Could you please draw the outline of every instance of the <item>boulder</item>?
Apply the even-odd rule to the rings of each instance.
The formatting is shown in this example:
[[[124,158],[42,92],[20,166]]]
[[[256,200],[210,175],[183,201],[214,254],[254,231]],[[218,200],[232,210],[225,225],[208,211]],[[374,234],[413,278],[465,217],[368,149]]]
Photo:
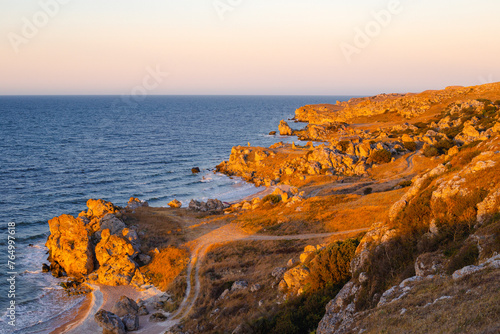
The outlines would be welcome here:
[[[120,235],[125,227],[126,225],[119,219],[113,214],[107,214],[99,220],[99,229],[98,236],[100,236],[100,234],[103,230],[108,229],[112,235]]]
[[[94,256],[90,237],[90,233],[83,219],[74,217],[70,215],[62,215],[48,221],[51,234],[48,238],[46,245],[49,250],[49,259],[51,263],[58,263],[68,275],[79,277],[89,274],[94,270]]]
[[[418,256],[415,262],[415,271],[416,275],[422,277],[439,274],[444,271],[446,259],[444,255],[440,253],[425,253]]]
[[[294,290],[298,290],[304,285],[306,280],[309,276],[310,272],[309,268],[308,268],[304,266],[299,266],[289,270],[284,274],[283,279],[287,285],[288,289]]]
[[[231,291],[243,290],[248,288],[248,283],[249,282],[241,280],[243,281],[237,281],[232,284]]]
[[[281,119],[279,126],[279,131],[280,135],[287,136],[291,136],[293,132],[293,131],[287,123],[286,121],[282,120]]]
[[[141,201],[141,200],[137,198],[131,197],[129,200],[127,205],[126,208],[130,210],[133,210],[139,207],[148,207],[149,205],[147,201]]]
[[[120,298],[115,304],[110,311],[120,317],[123,317],[128,314],[133,315],[137,315],[138,313],[138,306],[136,302],[130,298],[129,298],[125,296],[121,296]]]
[[[269,132],[269,135],[276,135],[277,132],[276,131],[273,131]]]
[[[336,297],[327,304],[326,308],[326,312],[319,324],[317,330],[317,334],[344,333],[346,328],[348,328],[354,322],[355,310],[354,297],[359,289],[360,288],[351,281],[345,285],[336,296]]]
[[[86,204],[88,208],[87,213],[86,211],[86,216],[90,218],[95,217],[99,218],[104,216],[109,213],[114,213],[118,211],[118,208],[114,206],[111,202],[105,201],[101,199],[89,199]]]
[[[222,211],[230,206],[226,204],[217,199],[208,199],[206,203],[201,201],[199,201],[192,199],[194,200],[191,200],[188,207],[190,210],[204,212],[215,213],[217,213],[224,212]]]
[[[453,146],[453,147],[449,149],[447,153],[449,156],[453,156],[459,153],[459,148],[457,146]]]
[[[132,244],[123,238],[116,235],[111,235],[108,229],[104,229],[101,234],[101,240],[96,246],[95,251],[97,260],[100,266],[97,272],[98,274],[98,281],[102,284],[115,286],[120,285],[126,285],[130,283],[135,273],[137,265],[132,259],[132,256],[136,253]]]
[[[95,314],[94,318],[98,326],[103,328],[102,334],[124,334],[126,333],[124,325],[121,319],[116,315],[111,312],[106,311],[101,309]]]
[[[193,167],[191,170],[192,173],[195,174],[200,173],[201,171],[199,167]]]
[[[168,205],[172,208],[180,208],[182,205],[182,203],[176,199],[175,199],[168,203]]]
[[[275,267],[271,273],[271,276],[275,278],[276,280],[280,280],[284,277],[283,276],[287,270],[287,268],[285,267],[277,267],[276,269]]]
[[[126,314],[122,319],[122,321],[127,332],[128,331],[137,331],[139,328],[139,317],[136,313],[135,315],[130,314]]]

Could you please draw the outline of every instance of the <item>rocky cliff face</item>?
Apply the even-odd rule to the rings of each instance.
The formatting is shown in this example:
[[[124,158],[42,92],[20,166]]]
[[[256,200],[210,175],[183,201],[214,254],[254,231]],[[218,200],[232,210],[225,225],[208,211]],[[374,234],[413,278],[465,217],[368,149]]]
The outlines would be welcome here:
[[[49,249],[51,263],[57,263],[62,266],[66,273],[71,276],[79,277],[90,274],[94,268],[94,259],[95,255],[91,245],[91,235],[89,228],[88,222],[81,218],[75,218],[69,215],[62,215],[49,220],[50,233],[46,245]]]
[[[349,333],[355,330],[371,330],[363,319],[384,308],[393,307],[394,303],[413,305],[411,290],[417,290],[420,285],[442,284],[442,278],[456,281],[486,269],[500,268],[499,251],[498,236],[500,203],[499,196],[500,179],[497,175],[500,170],[500,140],[496,138],[478,145],[475,149],[464,150],[446,163],[414,178],[411,186],[403,197],[393,205],[388,222],[376,225],[363,237],[351,265],[352,279],[326,307],[326,313],[317,330],[317,334]],[[446,295],[434,302],[458,297]]]

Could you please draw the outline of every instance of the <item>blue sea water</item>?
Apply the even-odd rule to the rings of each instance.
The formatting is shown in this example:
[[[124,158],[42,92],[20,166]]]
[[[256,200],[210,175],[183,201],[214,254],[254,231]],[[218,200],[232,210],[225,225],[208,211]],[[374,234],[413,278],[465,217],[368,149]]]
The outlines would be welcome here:
[[[126,103],[118,96],[0,96],[0,231],[2,236],[0,240],[0,333],[48,332],[47,322],[78,306],[83,297],[66,297],[51,274],[41,273],[41,265],[47,257],[44,244],[49,233],[47,220],[65,213],[75,215],[86,208],[85,204],[88,198],[103,198],[123,207],[131,196],[146,200],[153,206],[164,206],[175,197],[186,205],[191,198],[199,199],[218,198],[225,201],[241,198],[256,192],[256,188],[236,178],[231,178],[211,172],[217,164],[228,159],[232,147],[237,145],[268,146],[279,141],[291,142],[294,138],[267,135],[271,131],[276,131],[280,120],[293,117],[295,109],[307,104],[333,103],[351,98],[344,96],[150,96],[137,103]],[[8,222],[15,222],[16,251],[15,268],[11,270],[7,266]],[[16,301],[16,327],[8,326],[7,308],[11,299]],[[15,298],[9,298],[8,271],[16,271]],[[200,167],[201,173],[192,175],[191,167]],[[290,124],[298,128],[303,126]]]

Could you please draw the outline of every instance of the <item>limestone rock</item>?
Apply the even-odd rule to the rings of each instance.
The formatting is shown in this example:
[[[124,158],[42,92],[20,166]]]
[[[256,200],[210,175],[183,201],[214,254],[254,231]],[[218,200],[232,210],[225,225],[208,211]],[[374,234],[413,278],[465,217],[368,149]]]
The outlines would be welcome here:
[[[304,266],[299,266],[289,270],[284,274],[283,279],[287,285],[288,289],[291,290],[297,291],[304,285],[306,280],[309,277],[310,273],[310,269]]]
[[[86,215],[88,217],[95,217],[100,218],[104,216],[109,213],[114,213],[118,211],[118,208],[114,206],[111,202],[105,201],[101,199],[89,199],[86,204],[88,208]]]
[[[118,235],[122,234],[122,230],[125,228],[125,224],[113,214],[107,214],[99,220],[99,230],[98,237],[104,229],[108,229],[112,235]]]
[[[220,213],[224,211],[227,207],[228,209],[229,205],[224,203],[217,199],[208,199],[206,203],[201,201],[194,200],[191,200],[189,204],[189,209],[195,211],[214,213]]]
[[[70,215],[62,215],[48,221],[51,234],[48,238],[46,245],[49,250],[51,264],[55,262],[61,266],[68,275],[78,277],[89,274],[94,270],[94,255],[90,238],[89,231],[84,221],[80,218],[75,218]]]
[[[100,266],[97,272],[98,274],[98,279],[101,284],[116,286],[117,285],[126,285],[130,283],[135,273],[137,265],[132,259],[132,256],[136,253],[132,244],[121,237],[115,235],[111,235],[108,229],[104,229],[101,234],[101,241],[97,244],[95,249],[97,261],[99,262]]]
[[[110,312],[101,309],[95,314],[94,318],[96,322],[99,326],[103,328],[103,334],[125,334],[125,328],[123,323],[121,319],[116,315]]]
[[[344,285],[344,286],[333,300],[328,303],[326,307],[326,313],[318,325],[317,334],[346,333],[346,330],[354,320],[355,310],[355,306],[353,300],[355,295],[359,288],[351,281]]]
[[[276,280],[280,280],[284,277],[283,276],[287,270],[287,268],[285,267],[278,267],[272,270],[271,276],[275,278]]]
[[[159,312],[151,315],[149,319],[150,322],[163,322],[167,320],[167,318],[163,313],[159,313]]]
[[[293,132],[289,125],[288,125],[286,121],[282,120],[281,119],[279,126],[279,131],[280,135],[289,136],[291,136]]]
[[[133,300],[125,296],[121,296],[120,298],[115,304],[111,310],[111,312],[115,314],[120,317],[122,317],[128,314],[136,315],[138,312],[138,308],[137,303]]]
[[[136,209],[140,207],[148,207],[149,205],[147,201],[143,201],[137,198],[131,197],[128,202],[127,206],[126,207],[127,209],[132,210]]]
[[[485,223],[490,216],[496,212],[500,211],[500,189],[496,189],[498,190],[492,192],[481,202],[477,206],[477,220],[479,224]]]
[[[139,317],[136,313],[135,315],[130,314],[126,314],[122,319],[122,321],[127,332],[128,331],[137,331],[139,328]]]
[[[254,292],[258,291],[263,287],[259,284],[253,284],[250,288],[250,292]]]
[[[235,291],[247,289],[248,287],[248,283],[249,282],[241,280],[243,281],[238,281],[234,282],[231,288],[231,291]]]
[[[500,269],[500,254],[496,254],[479,265],[473,265],[467,266],[461,269],[457,270],[452,274],[452,279],[457,280],[477,272],[488,268],[493,269]]]
[[[415,262],[415,272],[417,276],[425,277],[426,276],[439,274],[443,272],[444,270],[446,259],[443,254],[439,253],[425,253],[418,256]]]
[[[447,153],[449,156],[453,156],[459,153],[459,148],[457,146],[453,146],[453,147],[449,149]]]
[[[168,205],[172,208],[180,208],[182,205],[182,203],[176,199],[175,199],[168,203]]]

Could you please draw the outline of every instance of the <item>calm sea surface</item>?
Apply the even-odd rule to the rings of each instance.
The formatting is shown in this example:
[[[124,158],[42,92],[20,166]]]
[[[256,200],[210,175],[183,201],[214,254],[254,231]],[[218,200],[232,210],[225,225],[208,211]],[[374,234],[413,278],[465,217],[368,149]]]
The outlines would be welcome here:
[[[271,131],[276,131],[280,120],[293,117],[295,109],[307,104],[332,103],[349,99],[345,96],[151,96],[137,103],[114,96],[0,96],[0,231],[2,236],[0,240],[0,333],[17,333],[48,332],[48,321],[73,311],[82,302],[82,297],[66,297],[50,274],[41,273],[41,265],[47,258],[44,244],[49,233],[47,220],[65,213],[75,215],[86,208],[85,204],[88,198],[103,198],[123,207],[131,196],[148,201],[152,206],[165,206],[175,197],[186,205],[192,198],[205,200],[211,198],[234,200],[256,192],[256,188],[237,179],[232,179],[210,171],[220,162],[228,159],[232,146],[239,145],[268,146],[278,141],[290,141],[294,139],[267,135]],[[16,251],[15,269],[7,268],[7,239],[9,222],[15,222]],[[16,327],[8,326],[7,308],[11,299],[16,301]],[[9,271],[15,271],[15,298],[8,298],[10,286],[7,281]],[[197,166],[203,171],[193,176],[191,168]],[[299,128],[303,125],[290,123],[292,127]]]

